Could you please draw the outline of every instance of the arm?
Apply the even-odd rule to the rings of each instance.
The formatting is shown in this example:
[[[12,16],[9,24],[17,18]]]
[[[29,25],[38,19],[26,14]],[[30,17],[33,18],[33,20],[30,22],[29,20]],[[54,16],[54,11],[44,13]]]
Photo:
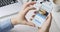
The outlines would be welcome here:
[[[46,20],[42,26],[38,31],[41,32],[49,32],[49,31],[51,24],[52,18],[52,14],[51,13],[47,16]]]
[[[11,23],[11,19],[6,19],[8,20],[0,21],[0,32],[5,32],[9,30],[15,26]]]
[[[31,7],[29,6],[35,4],[35,2],[29,2],[24,5],[23,6],[23,10],[19,12],[17,16],[13,18],[8,19],[6,20],[0,21],[0,32],[5,32],[13,28],[15,26],[13,25],[22,24],[32,26],[34,26],[34,24],[30,22],[26,21],[25,16],[25,14],[31,9],[35,7]]]

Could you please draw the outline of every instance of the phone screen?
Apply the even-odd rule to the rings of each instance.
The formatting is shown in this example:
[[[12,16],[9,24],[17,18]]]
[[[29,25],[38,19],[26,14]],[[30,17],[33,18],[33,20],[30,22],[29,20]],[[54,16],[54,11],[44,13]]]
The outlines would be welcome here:
[[[41,27],[45,21],[47,16],[52,10],[52,3],[50,2],[44,2],[46,3],[42,3],[41,8],[40,7],[39,13],[37,13],[32,22],[38,27]]]

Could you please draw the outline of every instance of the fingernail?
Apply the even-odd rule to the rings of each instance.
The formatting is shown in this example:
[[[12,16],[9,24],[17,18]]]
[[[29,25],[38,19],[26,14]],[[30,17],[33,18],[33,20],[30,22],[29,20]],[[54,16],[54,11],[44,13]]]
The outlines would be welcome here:
[[[33,20],[31,19],[30,19],[31,21]]]
[[[37,11],[33,12],[36,14],[39,12]]]
[[[34,15],[31,17],[34,18],[36,16]]]

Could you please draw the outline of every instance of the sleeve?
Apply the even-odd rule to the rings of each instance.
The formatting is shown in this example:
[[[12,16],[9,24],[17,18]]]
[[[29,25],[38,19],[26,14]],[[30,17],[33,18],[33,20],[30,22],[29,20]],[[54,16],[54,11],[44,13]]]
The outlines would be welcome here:
[[[11,19],[7,19],[7,20],[0,21],[0,32],[5,32],[13,28],[14,27],[11,22]]]

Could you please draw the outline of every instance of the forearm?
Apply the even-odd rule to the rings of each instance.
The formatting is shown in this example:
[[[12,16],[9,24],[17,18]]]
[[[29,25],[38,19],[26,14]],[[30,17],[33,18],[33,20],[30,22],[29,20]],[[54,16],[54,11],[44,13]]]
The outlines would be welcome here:
[[[0,21],[0,32],[4,32],[9,30],[13,28],[14,26],[11,21],[11,19],[5,19],[7,20]]]

